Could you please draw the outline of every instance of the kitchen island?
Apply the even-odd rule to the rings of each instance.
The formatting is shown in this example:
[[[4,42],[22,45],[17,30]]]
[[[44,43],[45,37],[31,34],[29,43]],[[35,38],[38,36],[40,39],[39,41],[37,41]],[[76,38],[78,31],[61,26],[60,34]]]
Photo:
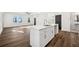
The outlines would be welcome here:
[[[30,32],[30,45],[33,47],[43,47],[47,45],[51,40],[54,36],[54,35],[58,33],[58,24],[52,24],[50,25],[39,26],[35,25],[37,26],[32,26]]]

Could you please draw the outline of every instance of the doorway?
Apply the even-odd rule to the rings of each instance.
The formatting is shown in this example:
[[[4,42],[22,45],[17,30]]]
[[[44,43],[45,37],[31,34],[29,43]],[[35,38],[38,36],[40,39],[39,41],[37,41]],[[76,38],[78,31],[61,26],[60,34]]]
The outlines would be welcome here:
[[[55,18],[55,24],[58,24],[59,30],[61,30],[61,15],[56,15]]]
[[[34,18],[34,25],[36,25],[36,18]]]

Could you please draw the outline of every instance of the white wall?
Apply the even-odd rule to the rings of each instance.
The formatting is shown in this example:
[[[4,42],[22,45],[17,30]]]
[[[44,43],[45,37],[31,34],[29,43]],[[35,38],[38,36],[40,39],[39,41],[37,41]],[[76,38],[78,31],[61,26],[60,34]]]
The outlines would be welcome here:
[[[44,25],[44,20],[47,20],[47,23],[51,24],[55,24],[55,15],[62,15],[62,23],[61,21],[62,25],[61,23],[62,29],[64,31],[70,31],[70,25],[71,13],[69,12],[31,12],[30,15],[29,15],[25,13],[19,12],[21,13],[13,13],[15,12],[11,13],[10,12],[8,13],[4,13],[4,27],[11,27],[15,26],[28,25],[28,21],[27,23],[28,19],[26,18],[30,17],[31,19],[31,24],[34,24],[34,20],[35,16],[37,20],[36,19],[36,24],[39,25]],[[16,15],[24,17],[23,18],[23,22],[21,24],[17,24],[13,23],[13,16],[18,16]]]
[[[72,25],[74,28],[73,24],[74,26],[73,22],[74,24],[74,19],[75,17],[73,16],[76,14],[74,12],[39,12],[41,13],[36,13],[34,14],[37,19],[37,25],[44,25],[44,19],[47,20],[48,23],[51,24],[55,24],[55,15],[62,15],[61,21],[62,19],[61,25],[62,29],[60,30],[65,31],[71,31]],[[78,25],[77,29],[79,27]],[[76,13],[77,14],[79,14],[79,13]],[[75,28],[76,28],[77,27],[75,27]]]
[[[71,13],[69,12],[64,12],[66,13],[62,13],[62,30],[65,31],[70,31],[70,25]]]
[[[38,18],[37,19],[37,25],[44,25],[44,20],[47,20],[47,23],[50,24],[55,24],[55,15],[58,13],[50,12],[41,12],[39,13],[33,13],[34,17]]]
[[[50,24],[55,24],[55,15],[57,14],[61,14],[57,12],[31,12],[29,16],[28,14],[21,12],[12,12],[14,13],[10,12],[6,12],[8,13],[4,13],[4,27],[11,27],[15,26],[28,25],[28,24],[27,20],[28,22],[27,18],[30,17],[31,19],[31,24],[34,24],[34,19],[36,16],[36,25],[44,25],[44,20],[47,20],[47,23]],[[13,23],[13,16],[18,16],[16,15],[24,17],[23,18],[23,22],[20,24]]]
[[[31,19],[31,24],[34,24],[34,18],[36,18],[36,25],[44,25],[44,20],[47,20],[47,23],[52,24],[56,23],[55,22],[55,16],[54,18],[55,13],[47,12],[33,12],[29,15],[25,13],[19,12],[21,13],[17,13],[13,12],[14,13],[10,12],[7,12],[9,13],[4,13],[4,27],[11,27],[15,26],[28,25],[28,21],[27,23],[28,19],[26,18],[30,17]],[[16,15],[24,17],[23,18],[23,22],[19,24],[13,23],[13,16],[18,16]]]
[[[0,13],[0,35],[3,29],[2,22],[2,18],[3,16],[1,12]]]
[[[71,31],[74,32],[79,32],[79,24],[75,24],[76,20],[77,20],[76,15],[79,15],[79,12],[73,12],[72,15],[71,24],[70,28],[71,26]]]
[[[30,17],[28,14],[22,12],[18,13],[19,12],[12,12],[14,13],[10,12],[12,13],[8,12],[10,13],[4,13],[4,27],[11,27],[15,26],[28,25],[29,24],[28,21],[28,17]],[[16,16],[21,16],[23,18],[22,23],[14,23],[13,21],[13,17]],[[34,23],[32,19],[32,18],[31,16],[31,21],[30,24],[35,24]]]

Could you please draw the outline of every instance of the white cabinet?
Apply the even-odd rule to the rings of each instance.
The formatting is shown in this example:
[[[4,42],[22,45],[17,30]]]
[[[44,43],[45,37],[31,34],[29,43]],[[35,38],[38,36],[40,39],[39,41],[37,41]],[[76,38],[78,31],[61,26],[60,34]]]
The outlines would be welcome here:
[[[30,32],[30,45],[34,47],[43,47],[47,45],[54,36],[55,35],[55,31],[54,33],[55,30],[57,31],[57,29],[55,29],[54,31],[54,27],[55,26],[47,26],[39,28],[39,26],[36,26],[32,28]],[[38,27],[38,28],[37,29],[37,27]],[[57,33],[58,32],[56,32],[56,33]]]
[[[47,29],[40,30],[39,34],[40,34],[39,38],[40,37],[39,41],[40,39],[40,46],[42,47],[46,45],[47,45],[47,44],[54,36],[53,28],[49,27],[51,28],[45,28]]]
[[[58,28],[58,24],[55,24],[54,27],[54,34],[57,34],[59,30]]]
[[[47,37],[46,32],[46,30],[44,29],[42,30],[40,30],[39,36],[40,42],[39,46],[45,46]]]

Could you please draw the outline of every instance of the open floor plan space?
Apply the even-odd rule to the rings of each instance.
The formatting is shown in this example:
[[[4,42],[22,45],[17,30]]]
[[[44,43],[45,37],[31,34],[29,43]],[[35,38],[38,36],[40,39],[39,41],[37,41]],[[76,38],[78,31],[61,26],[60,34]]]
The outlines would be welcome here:
[[[0,47],[79,47],[79,12],[0,12]]]
[[[0,47],[31,47],[30,44],[30,29],[29,31],[28,26],[22,26],[20,27],[8,28],[4,28],[2,35],[0,37]],[[77,33],[64,31],[60,31],[58,34],[57,33],[53,39],[52,37],[52,40],[45,46],[48,47],[79,47],[79,34]]]

